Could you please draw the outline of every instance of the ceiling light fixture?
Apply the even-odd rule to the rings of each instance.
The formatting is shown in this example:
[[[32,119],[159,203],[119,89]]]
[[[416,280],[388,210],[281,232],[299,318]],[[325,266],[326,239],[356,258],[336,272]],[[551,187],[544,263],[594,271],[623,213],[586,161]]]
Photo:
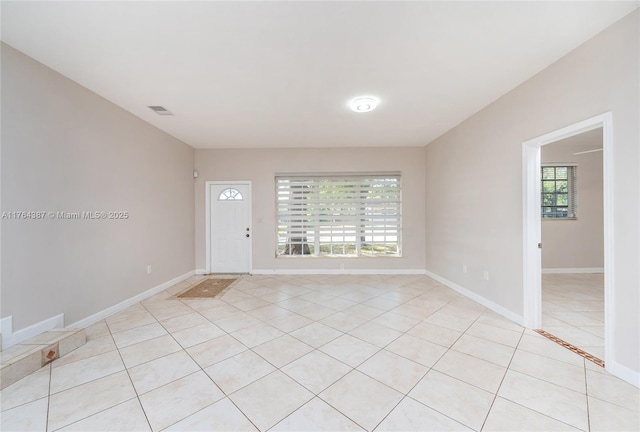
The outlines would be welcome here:
[[[352,110],[356,112],[368,112],[374,110],[379,102],[377,98],[369,96],[363,96],[355,98],[349,104]]]

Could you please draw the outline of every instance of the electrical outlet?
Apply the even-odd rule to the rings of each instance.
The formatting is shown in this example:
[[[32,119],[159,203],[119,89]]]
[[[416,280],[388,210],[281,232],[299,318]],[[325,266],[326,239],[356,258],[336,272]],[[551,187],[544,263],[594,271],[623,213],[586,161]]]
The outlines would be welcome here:
[[[147,274],[151,274],[152,270],[152,266],[150,265],[148,265],[147,268]]]
[[[465,263],[464,265],[463,263],[462,268],[463,273],[467,273],[468,271],[467,265]]]
[[[488,270],[484,270],[484,280],[488,281],[489,279],[489,272]]]

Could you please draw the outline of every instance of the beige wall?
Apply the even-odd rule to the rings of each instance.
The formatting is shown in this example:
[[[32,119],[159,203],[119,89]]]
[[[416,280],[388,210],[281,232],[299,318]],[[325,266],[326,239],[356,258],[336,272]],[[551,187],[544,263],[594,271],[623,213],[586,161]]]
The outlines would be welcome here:
[[[602,148],[602,128],[566,139],[543,146],[541,150],[541,159],[543,163],[577,163],[577,186],[578,218],[574,220],[563,220],[543,219],[541,223],[542,233],[542,269],[604,268],[603,194],[603,152],[597,152],[575,155],[575,153]]]
[[[196,269],[205,269],[205,181],[252,180],[253,271],[276,270],[294,270],[315,269],[339,271],[341,264],[346,271],[357,269],[392,270],[412,270],[424,268],[424,148],[399,148],[285,149],[205,150],[196,150],[195,165],[200,174],[195,187],[196,207]],[[276,229],[274,177],[276,173],[289,173],[386,172],[399,170],[402,174],[403,220],[403,256],[399,258],[331,258],[323,257],[275,258]]]
[[[12,315],[14,331],[61,313],[65,314],[67,325],[194,269],[194,246],[193,149],[10,47],[2,44],[2,211],[129,211],[129,220],[2,220],[2,317]],[[152,273],[147,275],[146,266],[152,264]]]
[[[640,371],[640,319],[637,312],[640,302],[639,200],[638,189],[640,168],[639,99],[639,14],[637,10],[530,79],[427,146],[426,153],[426,269],[452,281],[520,315],[523,311],[522,142],[608,111],[613,113],[614,134],[613,169],[613,224],[615,228],[614,251],[613,324],[615,351],[610,354],[617,364],[636,372]],[[483,270],[489,270],[489,281],[483,279]],[[468,273],[462,273],[462,263],[468,264]]]

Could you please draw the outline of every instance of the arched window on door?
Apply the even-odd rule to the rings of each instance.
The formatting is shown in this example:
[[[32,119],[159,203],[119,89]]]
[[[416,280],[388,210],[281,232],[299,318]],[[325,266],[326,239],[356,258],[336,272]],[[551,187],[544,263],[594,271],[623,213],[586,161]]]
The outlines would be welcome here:
[[[236,189],[232,188],[227,188],[220,192],[218,199],[220,201],[239,201],[243,200],[243,197],[240,191]]]

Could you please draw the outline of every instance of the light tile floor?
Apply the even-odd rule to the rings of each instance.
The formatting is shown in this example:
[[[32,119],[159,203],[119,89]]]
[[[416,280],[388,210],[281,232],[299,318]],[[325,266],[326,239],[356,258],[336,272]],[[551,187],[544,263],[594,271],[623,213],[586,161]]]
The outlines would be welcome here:
[[[604,361],[604,274],[543,274],[542,281],[542,329]]]
[[[172,296],[199,281],[199,275],[87,328],[88,344],[2,391],[2,430],[126,431],[163,430],[188,431],[240,430],[244,431],[371,430],[383,431],[454,430],[541,430],[628,431],[640,429],[640,391],[562,347],[507,320],[424,276],[246,276],[220,299],[177,299]]]

